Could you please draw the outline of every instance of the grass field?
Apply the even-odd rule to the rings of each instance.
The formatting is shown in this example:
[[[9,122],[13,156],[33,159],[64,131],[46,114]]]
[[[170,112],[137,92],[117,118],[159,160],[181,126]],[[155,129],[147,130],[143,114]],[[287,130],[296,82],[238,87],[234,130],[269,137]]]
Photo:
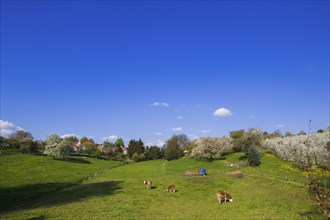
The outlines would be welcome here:
[[[20,155],[1,157],[1,198],[1,219],[147,219],[324,219],[316,209],[306,187],[307,180],[302,172],[272,155],[266,154],[262,156],[262,166],[255,168],[242,166],[246,163],[242,153],[229,154],[224,159],[211,162],[205,162],[187,158],[169,162],[163,160],[143,162],[121,166],[116,162],[88,159],[79,162],[55,161],[48,157],[37,157],[25,155]],[[234,202],[218,204],[215,193],[219,189],[224,189],[232,195]],[[208,172],[208,176],[185,176],[185,171],[206,168]],[[14,196],[23,194],[24,189],[28,189],[26,193],[36,192],[36,196],[27,195],[23,196],[25,202],[15,200]],[[143,183],[144,179],[151,179],[155,187],[149,191]],[[166,192],[166,187],[171,184],[176,184],[178,192],[174,193]],[[238,178],[231,174],[237,171],[237,164],[243,174],[243,178]],[[50,185],[50,191],[46,190]]]
[[[0,205],[0,211],[3,211],[29,200],[40,196],[41,195],[48,194],[69,187],[78,185],[92,177],[100,174],[107,170],[120,165],[119,162],[106,161],[87,158],[74,158],[74,157],[65,159],[59,158],[53,161],[52,157],[27,155],[15,154],[17,155],[4,156],[0,157]]]

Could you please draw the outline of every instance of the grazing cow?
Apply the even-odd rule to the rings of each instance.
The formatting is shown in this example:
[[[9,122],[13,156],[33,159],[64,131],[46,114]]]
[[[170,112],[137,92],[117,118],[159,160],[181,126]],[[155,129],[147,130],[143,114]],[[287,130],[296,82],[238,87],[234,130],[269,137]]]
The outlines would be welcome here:
[[[174,185],[170,185],[169,187],[168,185],[167,191],[170,192],[176,192],[176,186]]]
[[[224,190],[220,190],[222,191],[219,191],[216,193],[218,201],[219,201],[219,205],[220,204],[223,202],[225,202],[230,201],[228,202],[233,202],[233,200],[231,196],[230,196],[228,192],[225,192]]]
[[[145,179],[144,184],[147,185],[147,189],[151,189],[152,187],[152,181],[148,180],[146,180]]]

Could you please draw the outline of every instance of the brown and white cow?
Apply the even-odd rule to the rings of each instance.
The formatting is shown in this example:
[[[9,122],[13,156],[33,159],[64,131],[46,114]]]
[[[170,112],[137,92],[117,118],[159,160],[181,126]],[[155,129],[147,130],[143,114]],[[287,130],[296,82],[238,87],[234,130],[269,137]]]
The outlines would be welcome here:
[[[145,179],[144,184],[147,185],[147,189],[151,189],[152,187],[152,181],[148,180],[146,180]]]
[[[170,192],[176,192],[176,186],[174,185],[170,185],[169,187],[168,185],[167,191]]]
[[[220,204],[223,202],[228,202],[226,201],[233,202],[233,199],[228,192],[223,191],[225,190],[221,190],[216,193],[218,201],[219,201],[219,205]]]

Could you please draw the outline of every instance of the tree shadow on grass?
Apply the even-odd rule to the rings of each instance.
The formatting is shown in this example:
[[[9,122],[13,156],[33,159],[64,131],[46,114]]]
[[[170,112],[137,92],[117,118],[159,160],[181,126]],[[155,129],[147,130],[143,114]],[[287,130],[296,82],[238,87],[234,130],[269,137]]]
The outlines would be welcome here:
[[[216,159],[219,160],[226,160],[227,159],[224,155],[218,158]]]
[[[46,219],[46,217],[42,215],[34,217],[33,217],[26,219],[29,220],[42,220]]]
[[[311,211],[299,212],[299,214],[300,216],[305,219],[306,218],[311,220],[316,219],[320,219],[320,213],[316,210],[309,210]]]
[[[239,160],[247,160],[247,156],[245,155],[243,155],[239,157]]]
[[[68,183],[43,183],[39,184],[32,184],[14,187],[0,187],[0,212],[2,212],[10,209],[20,204],[30,200],[33,199],[37,198],[43,195],[47,195],[63,189],[67,187],[71,187],[78,184]]]
[[[85,199],[89,197],[102,196],[108,196],[113,194],[120,189],[121,181],[106,181],[104,182],[77,185],[73,185],[69,183],[48,183],[28,185],[18,187],[6,188],[0,188],[0,213],[4,213],[11,212],[16,210],[31,209],[41,207],[67,204],[72,202],[76,202]],[[40,193],[36,196],[31,196],[31,189],[45,189],[49,187],[53,188],[55,190],[44,192],[37,191]],[[30,197],[25,195],[24,196],[24,192],[30,193]],[[66,186],[71,186],[71,187],[63,188]]]
[[[56,158],[55,160],[67,162],[77,163],[84,164],[91,164],[91,162],[82,158],[76,158],[69,157],[65,158]]]

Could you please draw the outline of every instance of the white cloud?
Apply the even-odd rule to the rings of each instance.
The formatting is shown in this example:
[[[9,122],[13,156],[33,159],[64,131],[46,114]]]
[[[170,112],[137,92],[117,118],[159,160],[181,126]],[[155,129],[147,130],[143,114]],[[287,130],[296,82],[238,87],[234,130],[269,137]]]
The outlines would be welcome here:
[[[6,121],[0,120],[0,127],[3,128],[11,128],[15,126],[14,124],[8,121]]]
[[[73,137],[77,137],[78,139],[79,136],[75,134],[65,134],[59,137],[64,138]]]
[[[9,129],[1,129],[0,135],[4,137],[7,137],[13,133],[14,133],[14,131]]]
[[[164,102],[155,102],[149,105],[152,105],[150,106],[163,107],[169,107],[169,104],[168,104]]]
[[[276,125],[277,128],[281,128],[285,127],[285,124],[280,124]]]
[[[249,115],[249,118],[252,119],[256,119],[256,116],[252,115]]]
[[[206,133],[210,133],[212,131],[208,130],[200,130],[202,131],[200,132],[205,134]]]
[[[19,130],[24,130],[24,129],[18,126],[13,123],[8,121],[0,120],[0,135],[6,137],[15,132]]]
[[[151,141],[149,139],[145,145],[148,146],[152,146],[163,147],[166,143],[164,140],[158,139],[159,140]]]
[[[154,134],[157,136],[162,136],[164,134],[160,132],[158,132]]]
[[[180,127],[176,127],[178,128],[172,128],[172,131],[182,131],[182,128]]]
[[[231,111],[225,108],[220,108],[218,109],[215,111],[214,110],[213,116],[221,118],[219,117],[228,117],[232,115],[232,113],[230,112]]]
[[[183,116],[178,116],[178,120],[182,120],[183,118]]]
[[[102,136],[102,140],[107,141],[105,140],[113,141],[118,139],[118,136],[116,135],[109,135],[111,136],[103,137]]]

